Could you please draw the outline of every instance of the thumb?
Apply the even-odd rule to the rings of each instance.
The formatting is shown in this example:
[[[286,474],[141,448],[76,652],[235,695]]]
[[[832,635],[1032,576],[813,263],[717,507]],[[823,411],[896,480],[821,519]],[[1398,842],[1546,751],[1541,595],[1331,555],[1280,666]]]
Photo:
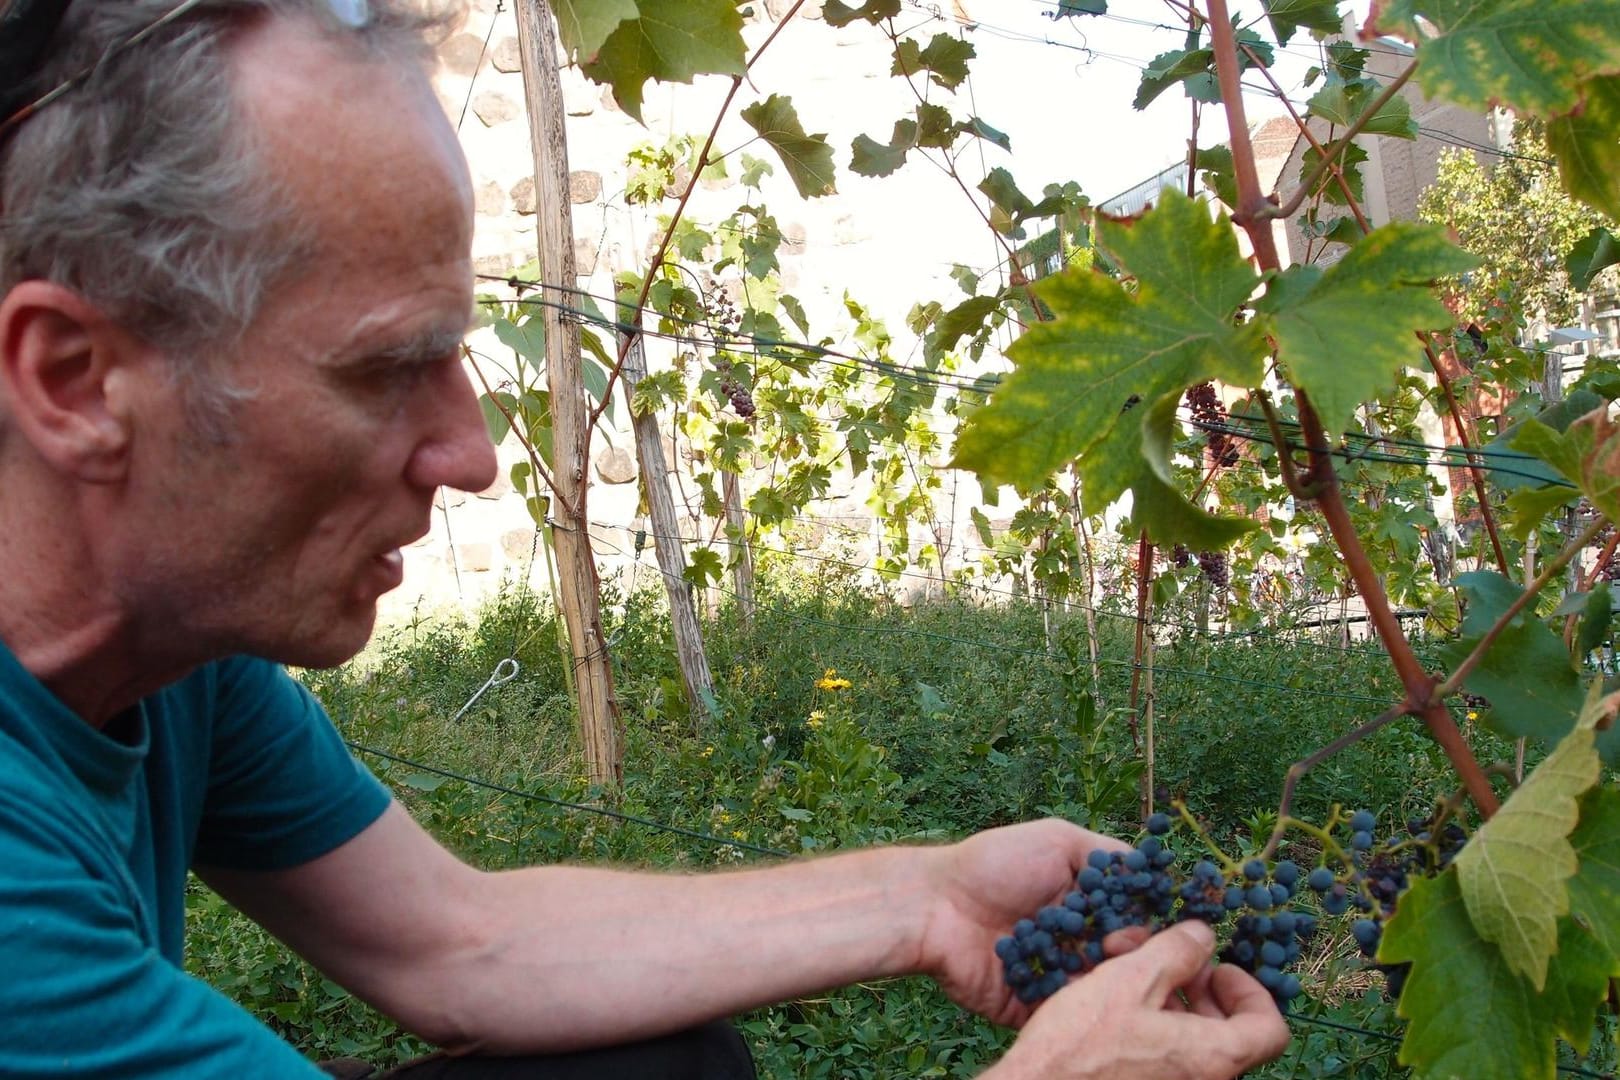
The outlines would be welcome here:
[[[1210,962],[1215,942],[1214,932],[1201,921],[1189,920],[1156,934],[1139,948],[1110,962],[1128,967],[1144,988],[1143,1001],[1160,1002],[1174,990],[1193,981]]]

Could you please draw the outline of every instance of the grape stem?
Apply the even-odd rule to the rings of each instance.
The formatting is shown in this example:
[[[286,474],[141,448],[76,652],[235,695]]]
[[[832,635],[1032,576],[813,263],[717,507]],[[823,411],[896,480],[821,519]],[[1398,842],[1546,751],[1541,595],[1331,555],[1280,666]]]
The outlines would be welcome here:
[[[1174,799],[1171,804],[1183,822],[1200,840],[1208,851],[1218,860],[1227,876],[1234,878],[1240,874],[1241,870],[1240,864],[1228,857],[1210,837],[1207,832],[1190,812],[1182,800]]]
[[[1268,860],[1274,857],[1276,849],[1284,834],[1288,822],[1297,820],[1290,817],[1291,807],[1298,782],[1314,767],[1376,731],[1413,711],[1409,702],[1404,701],[1395,704],[1379,716],[1356,728],[1290,766],[1286,774],[1275,828],[1262,853],[1262,857]]]

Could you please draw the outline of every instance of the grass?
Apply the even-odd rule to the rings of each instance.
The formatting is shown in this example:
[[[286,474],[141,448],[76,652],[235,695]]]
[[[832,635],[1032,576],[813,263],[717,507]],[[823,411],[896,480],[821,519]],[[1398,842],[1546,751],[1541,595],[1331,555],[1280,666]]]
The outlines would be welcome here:
[[[373,757],[365,759],[442,842],[476,865],[493,868],[556,860],[604,860],[645,868],[732,865],[755,857],[731,841],[796,852],[954,835],[1051,812],[1122,834],[1136,830],[1134,786],[1113,782],[1136,762],[1124,713],[1130,676],[1131,623],[1118,617],[1100,620],[1101,679],[1092,679],[1081,620],[1059,619],[1052,642],[1034,605],[987,606],[958,598],[909,607],[833,574],[796,578],[775,574],[761,582],[759,614],[748,631],[725,609],[706,626],[718,713],[696,715],[684,704],[660,599],[654,592],[608,598],[608,630],[625,718],[626,778],[615,809],[715,837],[712,841],[526,799]],[[351,741],[481,780],[571,803],[595,803],[576,746],[554,612],[533,597],[510,590],[472,620],[422,616],[382,634],[362,657],[338,670],[302,673]],[[1373,714],[1399,691],[1385,661],[1369,648],[1336,649],[1302,635],[1290,639],[1182,637],[1156,654],[1157,785],[1190,804],[1229,852],[1245,851],[1265,836],[1287,764]],[[898,980],[785,1004],[741,1018],[766,1077],[973,1076],[998,1054],[1009,1036],[960,1011],[923,980]],[[313,1058],[354,1054],[387,1064],[421,1051],[198,886],[191,896],[190,968],[243,1002]],[[1413,726],[1395,725],[1315,771],[1301,786],[1297,811],[1317,817],[1338,800],[1405,816],[1448,788],[1449,771],[1435,746]],[[1296,1039],[1296,1054],[1256,1076],[1396,1076],[1390,1044],[1321,1028]],[[1389,1010],[1363,981],[1343,981],[1342,942],[1327,942],[1306,976],[1317,1012],[1347,1024],[1390,1030]],[[519,660],[520,674],[455,716],[508,655]],[[815,687],[829,667],[851,682],[849,691]],[[1079,706],[1084,696],[1100,705],[1093,717]]]

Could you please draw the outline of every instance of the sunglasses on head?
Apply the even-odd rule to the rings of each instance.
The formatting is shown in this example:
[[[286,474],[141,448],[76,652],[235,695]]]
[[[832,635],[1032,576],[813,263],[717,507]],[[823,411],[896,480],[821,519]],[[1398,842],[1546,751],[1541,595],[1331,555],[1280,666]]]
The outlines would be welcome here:
[[[70,77],[40,94],[34,84],[48,52],[51,41],[72,0],[0,0],[0,140],[4,138],[25,120],[93,75],[103,63],[199,6],[204,0],[182,0],[149,24],[110,45],[96,65]],[[351,27],[361,27],[369,20],[369,0],[325,0],[328,7],[338,20]]]

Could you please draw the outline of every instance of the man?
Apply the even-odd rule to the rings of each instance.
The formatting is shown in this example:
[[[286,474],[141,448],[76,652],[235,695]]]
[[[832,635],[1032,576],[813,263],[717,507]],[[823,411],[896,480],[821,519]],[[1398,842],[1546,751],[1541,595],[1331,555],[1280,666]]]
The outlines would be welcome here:
[[[988,1078],[1226,1078],[1281,1051],[1287,1031],[1267,995],[1244,973],[1210,966],[1211,934],[1199,924],[1166,931],[1030,1012],[1008,995],[991,944],[1016,918],[1061,894],[1090,849],[1115,842],[1053,820],[994,831],[952,846],[877,850],[735,874],[667,876],[568,866],[484,874],[459,862],[425,834],[349,756],[319,707],[276,664],[337,665],[364,646],[380,595],[400,582],[400,548],[425,533],[436,487],[485,488],[497,466],[456,348],[472,308],[470,175],[420,66],[422,27],[393,5],[313,0],[11,0],[0,21],[10,93],[0,143],[0,950],[0,1076],[317,1076],[321,1074],[249,1015],[181,970],[187,868],[348,988],[448,1053],[404,1076],[746,1076],[752,1071],[734,1033],[711,1022],[753,1006],[867,978],[926,972],[961,1004],[1024,1032]]]

